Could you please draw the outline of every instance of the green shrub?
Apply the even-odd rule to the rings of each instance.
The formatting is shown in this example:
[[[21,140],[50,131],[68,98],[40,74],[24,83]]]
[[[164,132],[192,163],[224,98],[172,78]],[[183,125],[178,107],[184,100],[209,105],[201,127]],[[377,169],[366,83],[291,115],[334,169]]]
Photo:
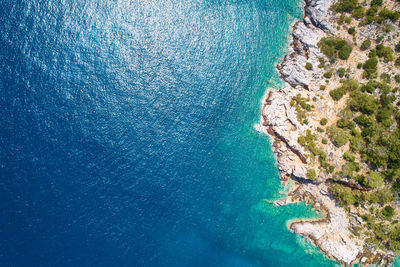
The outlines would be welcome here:
[[[330,79],[332,77],[333,73],[334,72],[331,71],[324,73],[324,77],[328,79]]]
[[[310,69],[311,71],[313,67],[311,63],[307,62],[305,66],[306,69],[310,71]]]
[[[394,197],[394,196],[391,190],[386,188],[385,189],[379,190],[365,195],[366,200],[373,203],[378,203],[382,205],[383,205],[392,201],[393,201]]]
[[[340,78],[343,78],[345,74],[346,70],[343,68],[339,68],[337,71],[338,74]]]
[[[308,169],[306,174],[307,178],[314,181],[316,178],[316,171],[313,169]]]
[[[361,6],[358,6],[353,10],[352,15],[352,16],[358,19],[360,19],[364,17],[365,13],[365,9]]]
[[[393,51],[390,47],[387,47],[381,44],[378,44],[376,47],[376,52],[377,56],[381,58],[383,57],[385,60],[386,61],[392,61],[394,60]]]
[[[329,93],[333,100],[338,101],[348,92],[347,87],[343,86],[340,87],[330,91]]]
[[[328,142],[328,140],[324,138],[323,138],[321,142],[323,142],[321,143],[326,145]]]
[[[382,0],[372,0],[371,2],[371,6],[378,6],[376,7],[381,6],[382,6],[383,2]]]
[[[350,152],[345,152],[343,156],[343,157],[346,161],[353,162],[355,161],[355,156],[349,153]]]
[[[351,189],[342,185],[338,184],[334,184],[331,186],[331,190],[334,196],[339,202],[342,206],[351,205],[353,205],[356,201]]]
[[[368,58],[374,58],[378,55],[376,55],[376,50],[375,49],[371,49],[368,54]]]
[[[376,57],[370,57],[363,65],[364,73],[363,75],[368,78],[372,78],[375,76],[376,76],[377,71],[377,67],[378,61]]]
[[[336,11],[337,12],[344,12],[351,13],[358,5],[358,0],[340,0],[333,5],[332,4],[332,9]]]
[[[349,57],[352,51],[352,47],[346,45],[342,47],[339,51],[339,58],[343,60],[347,60]]]
[[[397,45],[396,43],[395,50],[396,52],[400,52],[400,41]]]
[[[320,90],[325,90],[326,89],[326,85],[320,85]]]
[[[349,105],[350,109],[353,111],[360,111],[365,114],[371,114],[375,112],[375,111],[378,107],[379,103],[377,99],[374,96],[363,93],[362,93],[358,91],[351,95],[351,99]]]
[[[374,172],[370,171],[366,176],[362,175],[360,176],[358,181],[362,186],[372,188],[378,188],[382,186],[383,184],[383,176],[378,172]]]
[[[398,57],[395,62],[396,65],[399,66],[400,66],[400,57]]]
[[[394,22],[400,18],[400,13],[397,11],[393,11],[386,8],[384,8],[380,11],[379,15],[380,19],[378,22],[382,23],[384,20],[389,19],[393,22]]]
[[[322,118],[320,122],[321,125],[324,126],[327,124],[328,120],[326,118]]]
[[[353,119],[359,126],[366,127],[370,127],[374,125],[374,119],[370,116],[364,115],[366,114],[362,114]]]
[[[384,107],[380,109],[379,109],[377,113],[376,118],[378,122],[381,122],[389,126],[393,124],[395,122],[392,120],[392,116],[393,112],[391,108],[389,107]]]
[[[345,128],[350,130],[354,128],[355,126],[355,125],[352,121],[342,118],[337,121],[337,127],[341,128]]]
[[[388,24],[385,28],[385,32],[388,33],[392,31],[392,27],[389,25]]]
[[[357,65],[357,69],[361,69],[363,65],[362,63],[358,63]]]
[[[381,214],[388,220],[391,220],[394,215],[395,215],[395,211],[394,208],[388,205],[387,205],[381,210]]]
[[[371,94],[375,91],[375,88],[369,84],[366,84],[362,86],[361,89],[362,92],[366,92],[365,91]]]
[[[366,39],[366,41],[365,39],[361,45],[361,49],[363,50],[366,50],[370,48],[371,44],[371,40],[370,39]]]
[[[390,74],[386,73],[382,73],[380,77],[381,79],[382,80],[386,82],[386,83],[390,83],[391,79]]]
[[[351,27],[348,29],[348,33],[352,35],[356,33],[356,31],[355,27]]]
[[[327,130],[329,136],[334,144],[338,147],[340,147],[347,143],[349,139],[349,135],[347,131],[344,130],[334,126],[330,126]]]
[[[398,75],[394,75],[396,76],[394,77],[396,82],[399,83],[400,83],[400,74],[396,74]]]
[[[334,63],[335,59],[337,55],[342,59],[347,59],[352,51],[352,49],[350,46],[346,45],[346,41],[340,38],[327,37],[323,37],[318,44],[318,45],[322,53],[323,53],[329,58],[330,58],[331,63]]]

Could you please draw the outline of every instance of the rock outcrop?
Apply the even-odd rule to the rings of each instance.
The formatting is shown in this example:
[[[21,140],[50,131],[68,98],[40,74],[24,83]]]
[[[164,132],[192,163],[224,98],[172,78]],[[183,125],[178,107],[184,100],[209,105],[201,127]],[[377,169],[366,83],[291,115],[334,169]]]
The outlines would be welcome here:
[[[363,251],[363,242],[352,235],[349,230],[350,222],[344,209],[336,204],[325,183],[325,176],[320,176],[314,182],[305,177],[309,166],[305,150],[298,142],[298,138],[306,133],[309,127],[298,122],[296,108],[290,104],[293,97],[299,94],[306,95],[323,76],[317,68],[319,64],[319,58],[323,56],[318,47],[318,43],[322,37],[335,32],[331,22],[329,7],[333,4],[335,0],[306,0],[304,20],[296,22],[293,27],[288,54],[277,68],[280,75],[289,85],[279,90],[269,89],[262,111],[262,122],[263,130],[273,137],[273,149],[277,157],[278,166],[282,177],[291,178],[299,183],[298,187],[284,199],[276,201],[275,205],[284,205],[298,201],[311,200],[316,208],[323,210],[326,214],[325,219],[310,221],[297,220],[290,223],[289,228],[296,233],[309,237],[327,256],[345,264],[351,264],[358,260]],[[312,64],[312,69],[306,69],[306,63]]]

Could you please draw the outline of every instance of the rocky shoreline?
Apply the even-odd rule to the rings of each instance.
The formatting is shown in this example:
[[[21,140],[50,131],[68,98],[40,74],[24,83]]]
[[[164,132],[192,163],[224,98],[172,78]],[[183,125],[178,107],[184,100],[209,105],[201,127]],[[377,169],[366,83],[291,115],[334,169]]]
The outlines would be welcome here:
[[[316,67],[320,62],[319,58],[324,57],[318,46],[318,42],[325,36],[337,34],[333,15],[329,9],[336,0],[305,0],[304,11],[304,19],[295,23],[292,31],[288,53],[277,67],[278,73],[287,84],[284,88],[278,90],[269,89],[262,108],[262,130],[273,138],[273,150],[276,156],[282,180],[293,179],[296,184],[288,194],[286,198],[276,201],[274,205],[284,205],[301,201],[311,202],[314,208],[325,213],[325,218],[318,220],[295,220],[289,223],[289,227],[293,232],[307,237],[329,257],[347,266],[356,263],[367,264],[379,262],[383,264],[391,263],[395,255],[378,250],[373,252],[364,249],[365,237],[361,236],[356,236],[349,230],[355,227],[363,227],[362,219],[355,214],[349,215],[344,208],[338,205],[329,190],[329,181],[321,172],[313,182],[307,178],[307,172],[310,163],[304,148],[298,141],[298,137],[306,135],[307,129],[316,129],[318,124],[305,125],[299,122],[296,109],[291,103],[293,97],[299,95],[310,98],[316,97],[318,89],[318,98],[325,100],[315,104],[316,110],[324,116],[331,116],[334,120],[339,109],[334,101],[329,101],[330,97],[327,91],[323,92],[319,91],[320,81],[324,80],[323,73],[315,67],[311,70],[306,68],[307,62]],[[330,156],[343,156],[344,150],[333,152],[333,148]]]

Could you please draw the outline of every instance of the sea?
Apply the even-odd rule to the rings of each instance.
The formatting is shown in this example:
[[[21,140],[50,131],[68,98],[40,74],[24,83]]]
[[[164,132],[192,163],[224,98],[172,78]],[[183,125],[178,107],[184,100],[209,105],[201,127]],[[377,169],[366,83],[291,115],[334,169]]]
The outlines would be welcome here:
[[[296,218],[316,218],[320,215],[303,203],[280,207],[274,206],[271,202],[281,197],[288,188],[282,185],[269,138],[253,128],[260,120],[261,100],[268,87],[278,88],[282,85],[275,68],[286,52],[292,23],[303,16],[302,0],[1,0],[0,8],[0,266],[297,266],[334,266],[335,262],[330,260],[306,239],[288,231],[288,222]]]

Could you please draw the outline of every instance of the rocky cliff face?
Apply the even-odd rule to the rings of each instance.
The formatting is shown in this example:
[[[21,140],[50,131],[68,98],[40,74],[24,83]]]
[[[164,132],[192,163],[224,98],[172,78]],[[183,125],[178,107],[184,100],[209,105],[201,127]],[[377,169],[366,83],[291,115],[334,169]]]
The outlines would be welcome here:
[[[331,0],[306,0],[304,20],[294,24],[288,54],[277,68],[280,75],[287,83],[286,87],[279,90],[269,89],[262,111],[262,125],[264,129],[273,139],[273,148],[277,158],[278,166],[282,177],[291,178],[299,183],[299,187],[286,198],[275,203],[281,205],[309,199],[313,202],[314,207],[321,209],[326,213],[326,218],[318,221],[295,221],[290,224],[290,229],[297,233],[308,237],[330,257],[344,264],[350,264],[359,259],[363,251],[363,240],[352,237],[350,230],[351,223],[344,209],[338,205],[330,194],[323,175],[317,177],[316,181],[311,181],[306,177],[308,162],[305,150],[298,142],[298,138],[303,135],[310,126],[301,124],[297,118],[296,108],[290,104],[293,97],[299,95],[313,96],[313,91],[319,89],[318,85],[323,76],[320,70],[315,67],[319,65],[319,58],[323,56],[317,45],[321,38],[330,34],[335,33],[329,8],[335,1]],[[306,68],[307,62],[314,66],[311,70]]]

